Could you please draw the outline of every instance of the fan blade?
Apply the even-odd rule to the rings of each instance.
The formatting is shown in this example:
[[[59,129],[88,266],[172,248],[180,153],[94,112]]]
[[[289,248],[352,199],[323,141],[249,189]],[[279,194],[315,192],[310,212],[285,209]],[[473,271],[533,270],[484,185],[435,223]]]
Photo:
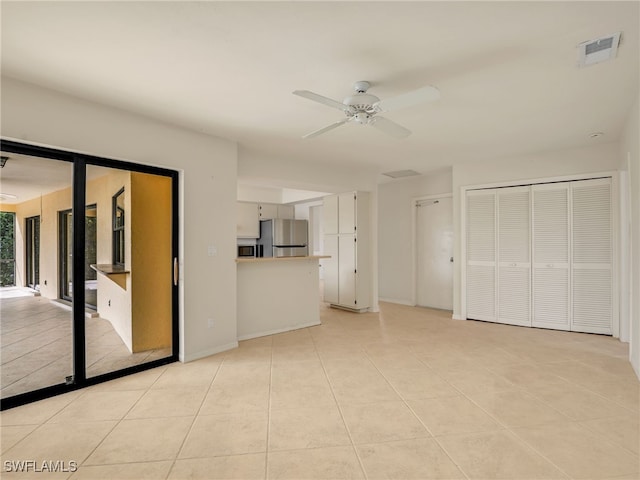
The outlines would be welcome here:
[[[439,90],[431,86],[426,86],[419,89],[394,97],[377,102],[373,107],[379,112],[386,112],[415,105],[417,104],[436,100],[440,98],[440,94]]]
[[[310,100],[330,106],[341,110],[347,112],[351,111],[351,107],[342,103],[324,96],[305,90],[297,90],[291,93]]]
[[[404,138],[412,134],[412,132],[404,127],[388,119],[383,117],[375,116],[370,120],[369,124],[382,131],[387,134],[397,138]]]
[[[305,135],[302,137],[303,139],[315,137],[328,131],[338,127],[346,123],[351,119],[347,118],[339,121],[329,125]]]

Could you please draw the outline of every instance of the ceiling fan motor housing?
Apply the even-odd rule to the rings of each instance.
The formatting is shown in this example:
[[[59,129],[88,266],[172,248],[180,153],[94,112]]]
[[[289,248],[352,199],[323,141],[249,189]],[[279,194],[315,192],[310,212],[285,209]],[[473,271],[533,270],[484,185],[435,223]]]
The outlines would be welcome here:
[[[381,100],[379,98],[373,95],[365,93],[356,93],[355,95],[347,97],[343,100],[343,104],[347,105],[357,112],[361,112],[374,113],[375,111],[374,105]]]

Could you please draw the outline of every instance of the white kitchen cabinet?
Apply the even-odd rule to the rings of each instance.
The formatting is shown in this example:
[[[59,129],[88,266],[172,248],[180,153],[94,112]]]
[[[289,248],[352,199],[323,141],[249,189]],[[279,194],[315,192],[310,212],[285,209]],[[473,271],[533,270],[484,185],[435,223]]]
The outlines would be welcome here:
[[[260,220],[279,218],[278,215],[278,205],[276,204],[262,203],[258,204]]]
[[[323,206],[324,248],[326,254],[333,258],[324,261],[324,301],[334,306],[355,311],[366,311],[371,305],[371,288],[369,238],[369,194],[365,192],[350,192],[324,197]]]
[[[258,204],[250,202],[237,202],[237,238],[257,238],[260,236],[259,229],[259,213]]]
[[[331,195],[323,198],[323,231],[325,235],[330,234],[338,234],[338,217],[339,219],[338,210],[338,195]]]
[[[237,238],[260,238],[260,220],[272,219],[276,218],[293,219],[295,214],[294,205],[249,202],[239,201],[237,204]]]

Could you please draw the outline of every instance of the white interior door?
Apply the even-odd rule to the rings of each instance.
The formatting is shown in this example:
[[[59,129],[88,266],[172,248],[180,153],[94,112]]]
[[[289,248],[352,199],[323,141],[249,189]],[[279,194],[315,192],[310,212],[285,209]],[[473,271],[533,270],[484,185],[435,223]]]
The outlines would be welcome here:
[[[453,309],[453,213],[451,196],[442,198],[420,201],[417,205],[417,220],[416,224],[417,246],[417,304],[422,306],[449,310]]]
[[[532,323],[534,327],[569,330],[570,324],[569,249],[570,245],[569,192],[569,185],[565,183],[532,185],[533,206],[532,219],[533,280],[532,285],[532,294],[533,304]]]
[[[496,301],[496,190],[491,190],[467,191],[466,205],[466,317],[470,319],[495,321],[497,308]]]
[[[497,190],[498,212],[498,309],[496,321],[512,325],[531,326],[530,307],[530,186],[502,188]]]

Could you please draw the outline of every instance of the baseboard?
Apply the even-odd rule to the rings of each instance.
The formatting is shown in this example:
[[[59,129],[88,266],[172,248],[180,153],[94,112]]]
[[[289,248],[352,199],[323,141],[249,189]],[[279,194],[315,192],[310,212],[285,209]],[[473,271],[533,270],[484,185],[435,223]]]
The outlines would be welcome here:
[[[454,320],[466,320],[466,318],[458,314],[453,313],[452,318]]]
[[[415,303],[412,302],[408,300],[402,299],[397,299],[385,297],[381,297],[380,296],[379,301],[388,303],[392,303],[397,304],[409,306],[415,306]]]
[[[295,327],[291,327],[266,331],[239,336],[238,339],[239,341],[248,340],[255,338],[277,334],[305,328],[313,326],[321,325],[320,321],[315,322],[311,322],[306,324],[296,325]]]
[[[238,347],[238,341],[223,345],[214,347],[210,349],[193,354],[187,355],[180,354],[179,357],[180,362],[186,363],[210,356],[219,353],[233,349]]]

